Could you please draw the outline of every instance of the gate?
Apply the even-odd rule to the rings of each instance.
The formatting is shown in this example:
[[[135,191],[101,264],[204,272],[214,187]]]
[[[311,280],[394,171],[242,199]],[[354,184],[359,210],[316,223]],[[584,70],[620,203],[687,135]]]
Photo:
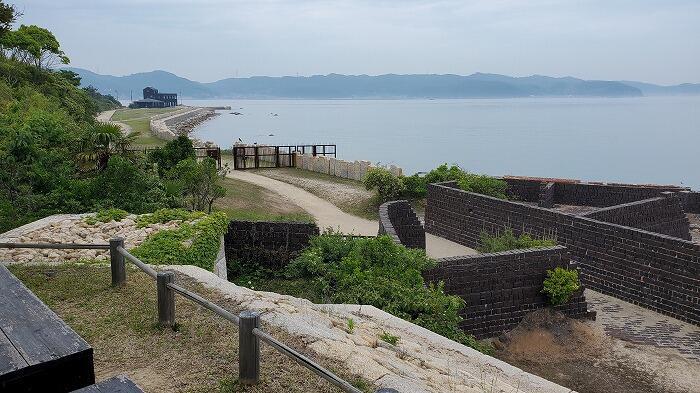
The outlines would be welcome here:
[[[257,145],[233,146],[234,168],[236,170],[266,168],[295,167],[295,153],[329,156],[336,157],[336,145],[287,145],[279,146]]]

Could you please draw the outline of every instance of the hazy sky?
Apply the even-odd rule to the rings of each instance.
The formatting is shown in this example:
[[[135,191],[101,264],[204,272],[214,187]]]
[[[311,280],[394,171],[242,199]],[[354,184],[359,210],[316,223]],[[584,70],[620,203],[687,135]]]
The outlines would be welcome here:
[[[160,68],[194,80],[206,82],[232,76],[273,75],[420,73],[440,73],[469,74],[475,72],[499,73],[517,76],[538,74],[612,80],[627,79],[666,84],[700,81],[700,0],[544,0],[420,1],[416,0],[318,1],[129,0],[109,1],[87,0],[50,0],[22,1],[4,0],[15,4],[25,15],[19,22],[47,27],[58,37],[73,66],[116,76]]]

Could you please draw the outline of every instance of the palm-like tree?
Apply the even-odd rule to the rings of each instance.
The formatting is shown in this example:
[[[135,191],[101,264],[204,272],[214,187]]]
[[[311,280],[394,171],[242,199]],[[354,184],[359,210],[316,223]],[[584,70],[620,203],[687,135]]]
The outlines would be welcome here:
[[[104,170],[110,157],[115,154],[126,155],[130,155],[130,149],[138,138],[139,132],[132,132],[126,135],[122,131],[121,127],[113,123],[108,123],[98,122],[92,126],[81,140],[80,153],[77,154],[77,159],[81,169],[88,171],[95,170],[100,171]]]

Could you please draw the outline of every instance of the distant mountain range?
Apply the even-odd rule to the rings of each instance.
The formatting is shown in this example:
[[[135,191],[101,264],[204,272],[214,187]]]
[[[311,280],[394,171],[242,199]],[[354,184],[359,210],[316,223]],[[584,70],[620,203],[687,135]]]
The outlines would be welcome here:
[[[387,74],[378,76],[329,74],[306,77],[272,77],[260,76],[244,78],[229,78],[209,83],[196,82],[161,70],[123,76],[101,75],[81,68],[68,68],[81,76],[83,86],[93,85],[102,93],[116,95],[123,99],[129,97],[131,91],[135,99],[141,98],[141,90],[147,86],[153,86],[162,92],[177,93],[184,98],[202,99],[259,98],[330,99],[355,98],[359,99],[378,98],[505,98],[528,97],[629,97],[653,95],[689,95],[700,94],[700,84],[684,84],[672,86],[663,86],[640,82],[588,80],[566,77],[559,78],[536,75],[525,77],[513,77],[495,74],[476,73],[467,76],[455,75],[416,74],[406,75]]]

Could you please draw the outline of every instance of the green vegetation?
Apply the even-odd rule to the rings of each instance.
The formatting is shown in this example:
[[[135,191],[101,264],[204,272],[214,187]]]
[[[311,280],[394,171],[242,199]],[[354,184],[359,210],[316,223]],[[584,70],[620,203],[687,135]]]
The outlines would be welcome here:
[[[136,220],[137,227],[141,228],[152,224],[165,223],[176,220],[183,221],[192,221],[205,216],[205,213],[198,211],[188,211],[184,209],[175,208],[177,209],[161,209],[157,210],[153,213],[139,215]]]
[[[158,147],[149,152],[148,159],[156,166],[159,173],[162,176],[175,167],[180,161],[195,158],[195,151],[191,140],[185,136],[179,136],[178,138],[166,144],[162,147]]]
[[[107,209],[105,210],[100,210],[93,216],[86,217],[84,220],[87,224],[94,225],[98,222],[120,221],[128,216],[129,213],[127,211],[120,209]]]
[[[444,294],[442,283],[425,285],[420,272],[435,265],[422,251],[409,249],[395,243],[385,236],[374,238],[348,238],[339,234],[327,233],[311,240],[310,247],[284,269],[284,277],[301,280],[307,291],[314,291],[325,301],[335,303],[364,304],[372,305],[396,316],[419,325],[451,339],[480,350],[488,351],[487,347],[480,344],[472,337],[463,332],[457,324],[462,320],[458,313],[465,303],[459,297]]]
[[[572,294],[580,289],[580,284],[577,270],[570,270],[558,267],[553,270],[547,270],[547,277],[544,281],[543,285],[544,285],[542,292],[547,295],[552,305],[559,305],[564,304],[568,301]]]
[[[127,121],[137,119],[149,119],[154,116],[167,113],[176,111],[182,109],[181,107],[172,107],[168,108],[152,108],[130,109],[121,109],[116,111],[112,117],[112,120],[117,121]]]
[[[227,231],[228,219],[224,213],[214,213],[190,222],[184,222],[180,224],[179,228],[171,230],[162,230],[151,235],[139,246],[131,250],[132,254],[138,257],[146,263],[155,264],[170,264],[193,265],[198,266],[211,271],[220,247],[220,237]]]
[[[346,324],[348,333],[352,334],[354,331],[355,327],[355,323],[353,318],[349,318]]]
[[[469,173],[455,165],[451,166],[444,164],[422,176],[416,174],[407,177],[394,175],[384,168],[371,168],[363,180],[365,187],[369,190],[376,190],[379,201],[384,202],[399,199],[419,200],[427,196],[427,184],[449,181],[456,181],[462,190],[481,194],[507,200],[506,190],[508,185],[504,181],[485,175],[480,175]]]
[[[218,199],[226,195],[226,189],[220,184],[229,168],[225,167],[217,169],[217,163],[214,159],[207,157],[200,161],[194,158],[190,158],[180,161],[169,171],[167,176],[168,180],[167,184],[169,189],[175,194],[179,196],[186,206],[192,210],[207,211],[211,214],[213,203]]]
[[[481,237],[481,244],[478,248],[478,251],[485,253],[499,252],[517,249],[542,248],[556,246],[557,242],[553,239],[535,239],[527,234],[522,234],[517,237],[514,235],[512,229],[508,228],[500,235],[491,235],[485,232],[482,232]]]
[[[399,336],[393,335],[386,331],[379,335],[379,339],[388,343],[392,345],[397,345],[400,338]]]

